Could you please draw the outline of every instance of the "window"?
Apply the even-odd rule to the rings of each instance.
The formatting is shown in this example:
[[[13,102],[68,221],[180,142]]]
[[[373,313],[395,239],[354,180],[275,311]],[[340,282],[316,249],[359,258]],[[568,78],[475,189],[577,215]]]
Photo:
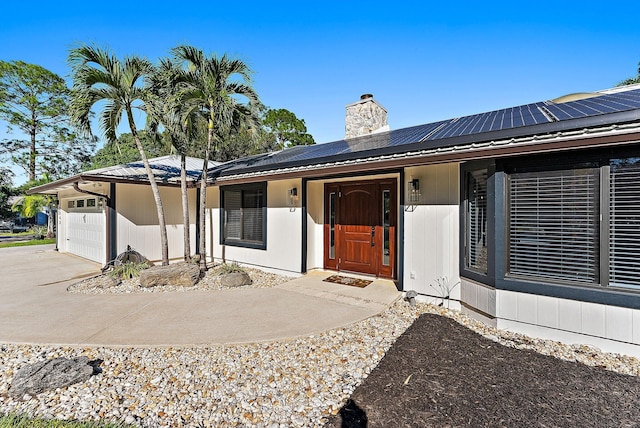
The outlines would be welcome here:
[[[466,172],[466,201],[465,250],[466,268],[485,274],[487,273],[487,169]]]
[[[640,289],[640,158],[611,160],[610,171],[609,234],[609,286]]]
[[[71,200],[67,202],[67,208],[75,208],[75,201],[73,200]]]
[[[580,169],[511,174],[509,178],[508,224],[509,266],[508,273],[513,276],[521,276],[591,284],[598,284],[600,279],[599,271],[600,207],[600,180],[598,167]]]
[[[84,208],[85,204],[85,201],[81,199],[76,201],[76,207],[79,208]]]
[[[256,184],[221,188],[221,197],[222,207],[221,212],[222,220],[221,243],[225,245],[233,245],[265,249],[266,245],[266,183]]]
[[[95,207],[96,205],[96,200],[94,199],[87,199],[86,202],[86,206],[89,207]]]

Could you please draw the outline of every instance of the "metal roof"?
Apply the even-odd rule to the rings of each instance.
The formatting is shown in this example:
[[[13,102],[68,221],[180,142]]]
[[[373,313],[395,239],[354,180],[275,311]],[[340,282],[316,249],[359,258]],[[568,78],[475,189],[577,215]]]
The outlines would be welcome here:
[[[50,183],[35,187],[29,190],[29,194],[45,193],[54,194],[62,190],[73,188],[73,183],[82,184],[101,181],[114,182],[148,183],[149,181],[142,160],[123,164],[86,171],[76,175]],[[149,159],[149,163],[158,185],[179,185],[180,179],[180,156],[174,155],[168,155],[160,157]],[[203,165],[203,159],[186,157],[186,166],[187,180],[192,184],[199,180]],[[209,169],[221,164],[217,162],[208,161]]]
[[[549,134],[606,125],[626,123],[640,120],[640,84],[593,93],[591,97],[564,102],[544,101],[431,123],[354,138],[309,146],[297,146],[277,152],[242,158],[222,164],[209,170],[209,179],[222,179],[250,174],[262,175],[266,172],[339,162],[345,162],[367,158],[394,155],[419,151],[429,151],[505,139]]]

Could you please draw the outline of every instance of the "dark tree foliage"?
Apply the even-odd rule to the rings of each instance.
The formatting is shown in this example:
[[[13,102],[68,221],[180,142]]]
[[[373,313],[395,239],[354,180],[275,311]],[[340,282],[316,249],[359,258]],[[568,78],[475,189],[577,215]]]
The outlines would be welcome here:
[[[12,196],[16,194],[12,186],[12,181],[13,175],[12,171],[8,168],[0,167],[0,219],[5,219],[12,218],[13,214],[8,200]]]
[[[638,65],[637,76],[623,80],[616,86],[624,86],[634,84],[639,84],[640,82],[640,62]]]
[[[285,109],[268,109],[262,121],[266,130],[274,136],[279,149],[283,149],[287,147],[302,145],[310,145],[315,144],[313,137],[307,133],[306,125],[304,120],[299,118],[293,113]]]
[[[123,133],[118,136],[117,142],[108,142],[100,149],[96,153],[91,159],[84,169],[85,171],[107,167],[131,162],[140,161],[140,155],[138,149],[131,133]],[[144,131],[139,131],[139,137],[146,153],[149,158],[153,158],[170,154],[172,148],[163,139],[163,144],[158,144]]]

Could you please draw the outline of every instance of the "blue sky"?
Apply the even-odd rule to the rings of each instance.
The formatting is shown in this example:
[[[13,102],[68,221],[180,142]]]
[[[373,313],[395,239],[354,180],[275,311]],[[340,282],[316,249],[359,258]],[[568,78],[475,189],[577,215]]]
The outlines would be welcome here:
[[[0,59],[32,62],[68,78],[66,61],[69,48],[79,43],[92,43],[112,49],[119,56],[134,54],[153,60],[166,55],[171,47],[188,43],[210,53],[228,53],[246,61],[254,72],[254,85],[265,106],[289,109],[306,121],[308,129],[319,144],[343,138],[345,105],[358,100],[362,93],[371,93],[388,110],[390,127],[394,129],[553,98],[569,93],[606,89],[635,74],[640,57],[640,32],[637,21],[640,3],[627,1],[599,2],[587,6],[587,2],[437,2],[309,2],[149,2],[140,0],[127,2],[85,3],[79,8],[77,2],[8,2],[0,18]],[[25,181],[24,176],[16,176],[15,185]]]

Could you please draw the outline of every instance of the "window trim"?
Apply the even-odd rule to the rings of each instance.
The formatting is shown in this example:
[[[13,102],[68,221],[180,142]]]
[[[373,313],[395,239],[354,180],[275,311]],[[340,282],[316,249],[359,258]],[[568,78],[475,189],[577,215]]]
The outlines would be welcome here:
[[[495,172],[496,172],[494,160],[483,160],[479,161],[469,161],[460,165],[460,184],[459,189],[460,199],[459,220],[460,224],[459,243],[459,266],[460,276],[493,287],[495,282],[495,263],[494,258],[495,254],[496,244],[499,244],[499,239],[494,232],[496,207],[495,189],[496,183]],[[485,274],[479,270],[467,267],[467,233],[468,191],[467,187],[468,183],[467,178],[469,173],[480,170],[487,170],[487,204],[486,208],[487,222],[487,270]]]
[[[507,176],[512,173],[523,172],[549,171],[561,169],[574,169],[596,167],[601,168],[601,207],[609,205],[602,190],[606,188],[608,197],[609,183],[605,181],[610,175],[605,173],[613,160],[618,159],[640,157],[640,148],[621,147],[616,149],[602,149],[582,150],[561,155],[540,154],[536,155],[516,156],[505,158],[467,161],[460,164],[459,175],[460,184],[459,189],[460,204],[459,215],[459,270],[461,278],[477,282],[497,290],[510,291],[634,309],[640,309],[640,290],[612,285],[604,277],[598,285],[561,283],[533,278],[511,277],[507,275],[507,195]],[[488,231],[488,276],[480,275],[465,268],[464,239],[465,211],[465,197],[464,172],[470,170],[481,169],[488,166],[489,170],[488,175],[488,214],[489,218]],[[609,238],[601,227],[601,237],[607,244],[601,244],[601,252],[603,257]],[[607,263],[600,262],[601,278],[604,276],[603,269],[609,267]],[[605,222],[607,213],[601,210]]]
[[[247,248],[265,250],[267,249],[267,209],[268,203],[267,186],[267,182],[261,182],[259,183],[253,183],[236,185],[224,186],[220,186],[220,209],[219,213],[220,217],[219,226],[220,245]],[[234,239],[229,239],[225,238],[225,199],[224,194],[229,191],[242,192],[251,190],[261,190],[263,194],[262,219],[262,242],[250,241]],[[241,194],[241,204],[244,200]]]

